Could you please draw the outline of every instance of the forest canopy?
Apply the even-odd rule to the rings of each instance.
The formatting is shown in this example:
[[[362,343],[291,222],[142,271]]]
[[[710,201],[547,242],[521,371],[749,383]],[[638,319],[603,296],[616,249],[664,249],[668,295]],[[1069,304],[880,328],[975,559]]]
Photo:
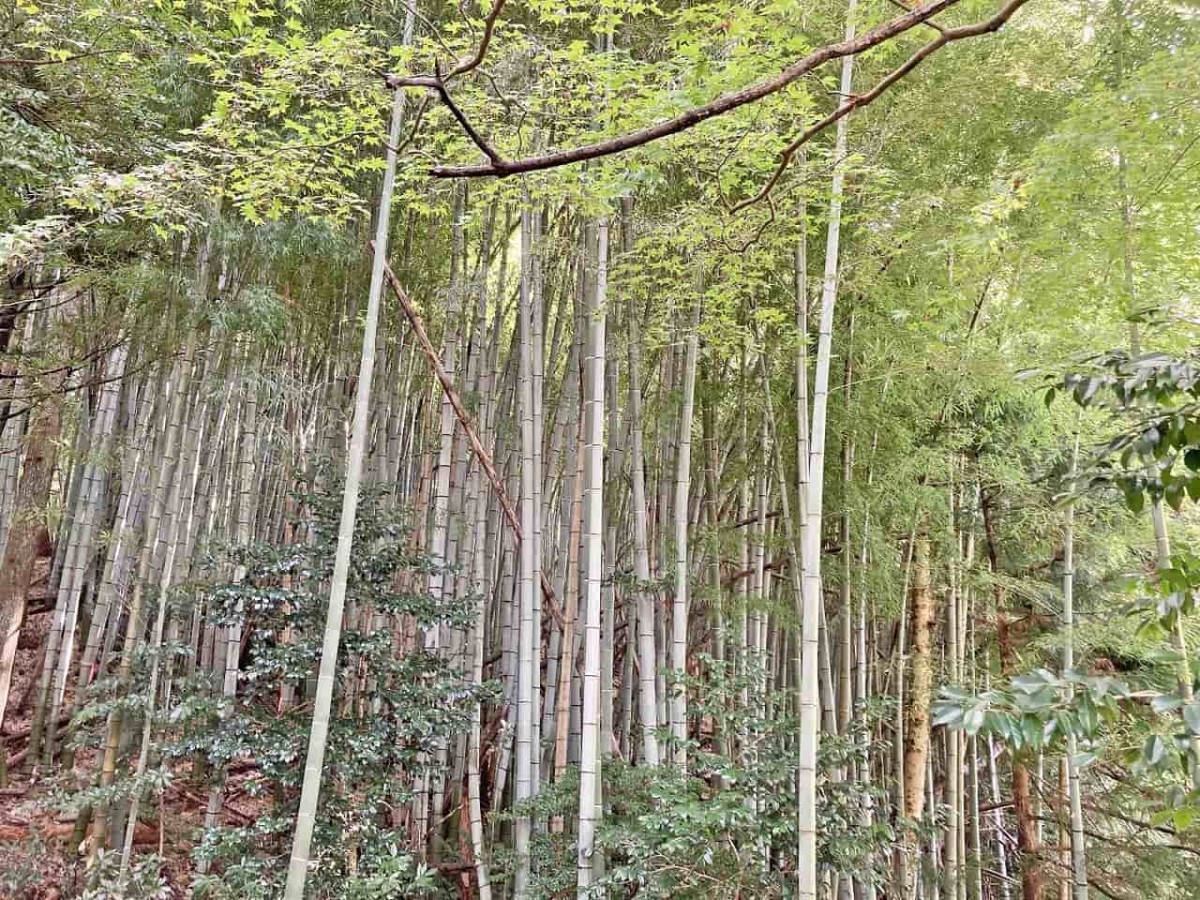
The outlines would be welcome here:
[[[802,900],[1169,900],[1200,895],[1200,357],[1200,11],[1168,0],[657,0],[6,0],[0,25],[0,897],[41,898],[795,898]]]

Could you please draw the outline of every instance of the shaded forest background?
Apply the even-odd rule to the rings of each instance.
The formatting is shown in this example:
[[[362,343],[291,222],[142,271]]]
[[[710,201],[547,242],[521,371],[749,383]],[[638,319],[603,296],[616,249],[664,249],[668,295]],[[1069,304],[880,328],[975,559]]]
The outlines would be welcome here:
[[[6,0],[0,22],[0,896],[13,898],[824,897],[840,900],[1177,900],[1200,895],[1199,585],[1200,413],[1200,14],[1193,3],[1157,0],[858,2],[581,0],[465,3],[314,0]]]

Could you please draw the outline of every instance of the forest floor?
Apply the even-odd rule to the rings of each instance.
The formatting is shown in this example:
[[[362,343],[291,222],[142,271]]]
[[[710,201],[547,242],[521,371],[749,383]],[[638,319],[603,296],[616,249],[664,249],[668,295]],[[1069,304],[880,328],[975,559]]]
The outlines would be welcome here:
[[[94,750],[79,750],[73,769],[50,778],[26,767],[26,748],[32,719],[33,691],[52,614],[40,611],[29,615],[22,631],[14,671],[8,714],[0,735],[0,749],[7,754],[9,779],[0,789],[0,900],[50,900],[81,895],[85,877],[85,862],[81,846],[74,846],[76,818],[68,799],[72,793],[87,788],[92,774],[99,770]],[[156,808],[144,809],[133,838],[136,854],[159,854],[165,861],[163,873],[175,897],[186,897],[192,874],[191,851],[208,802],[203,788],[190,784],[186,765],[179,770]],[[230,775],[222,822],[241,826],[253,820],[255,800],[244,796],[244,782],[248,774],[235,772]],[[28,599],[31,609],[39,610],[45,607],[44,580],[36,577]]]

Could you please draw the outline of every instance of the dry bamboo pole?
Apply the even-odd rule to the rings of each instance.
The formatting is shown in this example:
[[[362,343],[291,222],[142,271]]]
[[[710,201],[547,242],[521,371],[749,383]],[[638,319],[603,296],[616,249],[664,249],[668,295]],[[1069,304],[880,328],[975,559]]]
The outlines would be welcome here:
[[[384,272],[397,154],[405,106],[404,91],[397,90],[394,94],[384,175],[376,224],[376,251],[373,259],[346,470],[346,478],[315,699],[299,807],[284,896],[285,900],[302,900],[310,862],[312,834],[315,826],[338,655],[365,446],[374,364],[374,353]],[[405,28],[406,38],[411,32],[412,10],[411,6]]]
[[[166,422],[162,453],[157,465],[150,494],[150,506],[146,520],[146,539],[141,550],[118,672],[119,692],[128,694],[132,684],[134,659],[144,626],[142,611],[144,588],[150,573],[152,550],[167,501],[167,494],[174,471],[184,406],[196,353],[197,337],[195,330],[189,328],[183,355],[177,365]],[[110,788],[116,780],[117,760],[121,748],[124,718],[119,705],[109,714],[101,770],[101,789]],[[110,804],[104,801],[96,811],[89,848],[89,867],[98,875],[94,864],[96,856],[107,838]],[[210,243],[206,241],[200,253],[197,283],[207,286]],[[147,707],[147,715],[151,714],[153,708]]]
[[[491,455],[487,452],[479,438],[472,419],[466,411],[456,390],[442,366],[411,301],[389,266],[385,263],[385,275],[394,295],[400,303],[426,355],[435,374],[452,406],[457,417],[501,505],[505,518],[518,544],[524,540],[524,528],[511,502],[509,494],[497,472]],[[545,572],[539,572],[541,592],[555,621],[562,623],[562,615],[553,589]]]
[[[595,293],[587,297],[587,347],[583,391],[585,407],[585,435],[586,529],[585,533],[584,658],[582,689],[580,783],[577,857],[577,888],[581,894],[589,890],[602,860],[594,857],[595,833],[602,816],[600,691],[601,687],[601,625],[602,581],[604,573],[603,548],[604,502],[604,431],[608,226],[606,218],[597,223],[597,259]]]

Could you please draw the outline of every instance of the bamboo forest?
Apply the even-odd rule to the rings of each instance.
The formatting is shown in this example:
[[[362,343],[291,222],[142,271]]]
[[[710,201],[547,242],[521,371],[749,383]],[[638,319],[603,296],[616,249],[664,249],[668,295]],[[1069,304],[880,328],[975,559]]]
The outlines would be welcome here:
[[[597,900],[1193,900],[1200,882],[1200,4],[1180,0],[0,0],[0,897],[15,900]]]

